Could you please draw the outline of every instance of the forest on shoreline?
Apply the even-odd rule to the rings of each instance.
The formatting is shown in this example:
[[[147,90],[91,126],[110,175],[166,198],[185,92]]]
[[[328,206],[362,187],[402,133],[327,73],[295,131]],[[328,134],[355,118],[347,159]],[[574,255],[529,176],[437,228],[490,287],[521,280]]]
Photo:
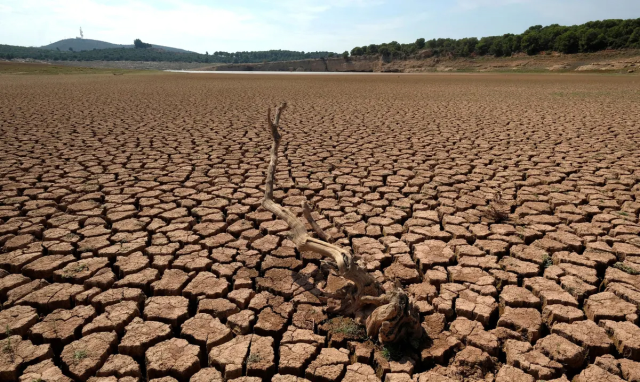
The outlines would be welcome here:
[[[640,18],[623,20],[616,19],[588,22],[580,25],[566,26],[555,24],[547,26],[536,25],[529,28],[521,34],[506,34],[501,36],[475,37],[458,39],[442,38],[427,40],[419,38],[413,43],[402,44],[395,41],[379,44],[372,44],[353,48],[350,52],[346,51],[341,54],[326,51],[312,52],[281,50],[230,52],[216,51],[212,54],[204,53],[167,51],[162,49],[154,48],[149,44],[137,45],[137,48],[115,48],[78,51],[4,45],[0,45],[0,59],[29,59],[45,61],[142,61],[208,63],[214,64],[255,63],[331,58],[341,56],[345,59],[363,56],[376,56],[392,60],[396,59],[423,58],[436,56],[459,57],[493,56],[498,57],[521,53],[533,55],[554,51],[567,54],[594,52],[610,49],[640,49]]]

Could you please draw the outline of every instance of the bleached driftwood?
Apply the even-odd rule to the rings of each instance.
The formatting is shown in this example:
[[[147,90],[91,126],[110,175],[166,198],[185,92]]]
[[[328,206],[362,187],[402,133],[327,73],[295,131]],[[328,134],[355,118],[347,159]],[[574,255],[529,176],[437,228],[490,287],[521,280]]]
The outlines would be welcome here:
[[[275,202],[273,196],[277,157],[281,136],[278,130],[282,112],[286,109],[286,103],[282,103],[275,111],[275,119],[271,119],[271,109],[266,113],[272,138],[272,143],[266,179],[265,195],[261,205],[287,223],[290,229],[290,236],[299,251],[312,251],[333,260],[337,275],[351,281],[355,286],[355,291],[333,302],[339,314],[354,317],[356,321],[366,326],[367,335],[371,338],[377,338],[382,344],[396,342],[411,337],[411,339],[419,338],[421,333],[419,314],[404,291],[399,287],[390,292],[385,292],[374,278],[356,259],[350,250],[330,243],[327,236],[311,215],[311,208],[305,200],[302,204],[303,215],[319,238],[314,238],[307,231],[304,222],[288,209]]]

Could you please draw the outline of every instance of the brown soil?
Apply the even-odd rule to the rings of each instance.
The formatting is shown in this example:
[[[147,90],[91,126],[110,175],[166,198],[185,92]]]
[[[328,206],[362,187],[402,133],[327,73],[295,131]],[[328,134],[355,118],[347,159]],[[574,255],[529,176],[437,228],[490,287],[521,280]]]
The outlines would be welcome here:
[[[640,373],[640,273],[640,117],[640,76],[623,76],[515,74],[341,75],[308,76],[172,74],[114,76],[110,74],[89,76],[5,75],[0,81],[0,347],[0,379],[10,381],[126,380],[153,379],[188,381],[234,379],[296,381],[409,381],[517,380],[636,381]],[[427,340],[385,349],[372,342],[350,320],[330,315],[324,302],[327,294],[339,292],[346,284],[331,274],[316,254],[296,252],[285,227],[260,207],[270,139],[265,120],[266,108],[284,100],[290,104],[282,120],[283,147],[274,198],[298,213],[301,200],[312,201],[317,222],[340,245],[349,246],[386,289],[400,284],[418,307]],[[505,214],[490,212],[497,200]]]

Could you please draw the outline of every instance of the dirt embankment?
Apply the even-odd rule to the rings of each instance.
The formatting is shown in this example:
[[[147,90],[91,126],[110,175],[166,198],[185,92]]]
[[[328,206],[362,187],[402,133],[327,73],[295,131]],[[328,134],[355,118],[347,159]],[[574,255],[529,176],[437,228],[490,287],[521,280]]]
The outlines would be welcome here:
[[[346,60],[342,58],[316,59],[293,61],[259,63],[255,64],[230,64],[204,67],[199,70],[234,71],[292,71],[315,72],[437,72],[468,71],[479,72],[502,71],[593,71],[636,72],[640,67],[640,50],[629,50],[627,51],[609,51],[587,54],[576,54],[568,55],[555,53],[535,56],[521,55],[500,58],[490,57],[463,58],[430,57],[401,60],[385,60],[379,57],[357,57]]]
[[[631,73],[640,72],[640,50],[624,50],[570,55],[555,53],[532,56],[521,54],[510,57],[481,57],[469,58],[429,57],[428,52],[422,52],[422,56],[404,60],[386,60],[379,57],[354,57],[347,60],[339,58],[315,59],[292,61],[234,64],[211,64],[180,62],[119,61],[61,61],[51,62],[31,60],[10,60],[14,62],[35,62],[78,67],[109,69],[144,70],[192,70],[215,71],[287,71],[310,72],[398,72],[405,73],[428,72],[566,72],[578,71]]]
[[[294,71],[317,72],[380,72],[385,71],[383,66],[384,62],[377,58],[361,58],[346,60],[342,58],[330,58],[328,59],[314,59],[289,61],[257,63],[237,64],[226,64],[215,66],[211,66],[200,68],[200,70],[229,71]]]

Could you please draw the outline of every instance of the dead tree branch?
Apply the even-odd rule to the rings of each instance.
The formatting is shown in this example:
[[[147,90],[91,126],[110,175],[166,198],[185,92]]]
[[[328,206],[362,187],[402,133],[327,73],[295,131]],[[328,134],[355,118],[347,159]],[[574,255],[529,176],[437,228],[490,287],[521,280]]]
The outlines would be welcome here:
[[[317,223],[311,214],[311,208],[308,202],[304,201],[302,203],[303,215],[307,221],[311,226],[314,230],[319,238],[324,241],[329,241],[329,237],[322,229]]]
[[[335,245],[328,242],[328,237],[319,226],[311,214],[311,208],[305,201],[302,205],[303,215],[317,235],[319,239],[312,237],[308,232],[303,221],[298,218],[294,213],[274,201],[273,194],[279,147],[281,136],[278,130],[281,114],[287,108],[287,103],[283,103],[275,110],[275,117],[272,121],[270,108],[267,114],[267,118],[272,138],[269,163],[266,178],[265,195],[262,203],[263,207],[288,224],[292,241],[300,251],[312,251],[334,260],[339,275],[355,284],[355,291],[349,294],[336,304],[340,313],[346,316],[353,316],[360,322],[366,322],[367,334],[383,343],[394,342],[420,332],[419,315],[410,303],[408,296],[400,289],[385,294],[381,287],[375,280],[356,260],[350,250]]]

